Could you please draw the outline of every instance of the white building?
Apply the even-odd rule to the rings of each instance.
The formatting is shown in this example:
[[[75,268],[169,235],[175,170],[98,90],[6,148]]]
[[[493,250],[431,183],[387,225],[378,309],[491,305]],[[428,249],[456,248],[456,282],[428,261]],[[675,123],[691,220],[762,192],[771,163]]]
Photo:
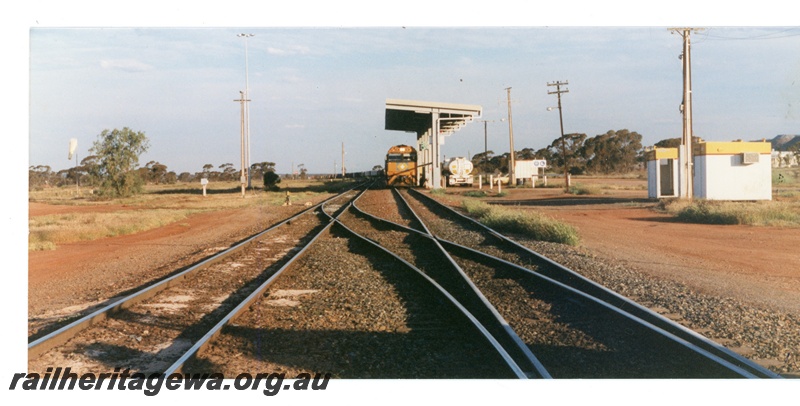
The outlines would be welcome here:
[[[694,145],[693,150],[693,192],[695,197],[713,200],[771,200],[772,192],[771,183],[772,179],[771,146],[770,142],[701,142]]]
[[[692,191],[695,198],[714,200],[772,200],[772,172],[771,144],[767,142],[708,142],[702,141],[693,145],[693,186]],[[678,162],[679,152],[677,148],[654,148],[646,152],[648,179],[648,198],[678,197],[680,188],[679,166]]]
[[[648,198],[675,197],[678,195],[679,188],[678,163],[678,148],[654,148],[645,152],[647,166],[648,180]]]

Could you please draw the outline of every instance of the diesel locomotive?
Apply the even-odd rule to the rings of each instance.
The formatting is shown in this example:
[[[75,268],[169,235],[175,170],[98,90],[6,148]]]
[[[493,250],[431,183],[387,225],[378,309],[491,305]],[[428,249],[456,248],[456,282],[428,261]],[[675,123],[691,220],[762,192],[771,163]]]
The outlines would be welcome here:
[[[413,147],[406,145],[396,145],[389,149],[386,156],[385,167],[384,165],[387,186],[392,187],[411,187],[416,186],[417,178],[417,151]]]

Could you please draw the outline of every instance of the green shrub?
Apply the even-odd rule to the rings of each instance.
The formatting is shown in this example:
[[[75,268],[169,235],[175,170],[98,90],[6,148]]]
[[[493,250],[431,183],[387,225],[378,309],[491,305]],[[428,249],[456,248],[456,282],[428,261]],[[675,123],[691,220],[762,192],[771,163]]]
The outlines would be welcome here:
[[[474,197],[478,198],[487,196],[487,192],[480,190],[476,190],[478,191],[472,190],[474,191],[469,191],[464,193],[463,195],[467,197]]]
[[[588,186],[580,184],[576,184],[569,187],[568,193],[576,195],[592,195],[601,194],[600,189],[596,187],[592,186]]]

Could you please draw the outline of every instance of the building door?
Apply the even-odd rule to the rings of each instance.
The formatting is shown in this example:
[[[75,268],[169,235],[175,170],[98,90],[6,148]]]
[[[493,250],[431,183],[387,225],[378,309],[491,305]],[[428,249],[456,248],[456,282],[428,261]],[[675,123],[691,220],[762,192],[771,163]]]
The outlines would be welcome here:
[[[660,196],[675,196],[674,181],[674,159],[659,159],[660,171]]]

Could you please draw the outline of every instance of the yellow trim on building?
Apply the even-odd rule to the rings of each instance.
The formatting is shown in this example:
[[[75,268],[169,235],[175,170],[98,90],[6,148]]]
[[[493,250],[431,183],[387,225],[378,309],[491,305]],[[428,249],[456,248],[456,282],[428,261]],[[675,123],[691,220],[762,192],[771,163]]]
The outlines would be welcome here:
[[[651,161],[663,159],[678,159],[678,148],[655,148],[654,149],[646,151],[645,155],[646,161]]]
[[[694,144],[693,149],[693,155],[734,155],[748,152],[752,153],[753,152],[761,154],[771,154],[771,143],[767,142],[702,142]]]

